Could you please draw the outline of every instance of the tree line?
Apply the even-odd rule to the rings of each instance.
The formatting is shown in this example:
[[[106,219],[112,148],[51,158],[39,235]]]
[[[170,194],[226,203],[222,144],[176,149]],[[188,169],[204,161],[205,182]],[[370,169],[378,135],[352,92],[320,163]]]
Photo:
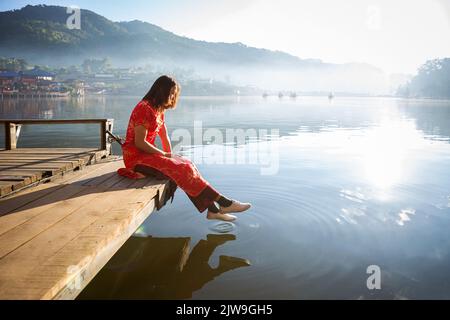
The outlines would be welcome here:
[[[406,97],[417,97],[440,98],[446,99],[450,98],[450,58],[444,58],[442,59],[437,59],[429,60],[418,69],[418,73],[406,84],[398,88],[398,95]]]

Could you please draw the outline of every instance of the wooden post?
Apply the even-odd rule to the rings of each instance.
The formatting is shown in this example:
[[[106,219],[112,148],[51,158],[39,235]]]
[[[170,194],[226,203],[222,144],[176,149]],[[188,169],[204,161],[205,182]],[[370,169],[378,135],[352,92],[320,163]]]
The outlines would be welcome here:
[[[101,146],[101,150],[106,150],[107,148],[107,140],[106,125],[106,121],[102,121],[100,125],[100,132]]]
[[[7,122],[6,121],[4,125],[5,127],[5,149],[8,150],[16,149],[17,141],[16,129],[16,125],[13,123]]]
[[[113,132],[113,128],[114,120],[112,119],[108,119],[106,123],[106,129],[110,132],[112,133]],[[106,137],[107,145],[106,147],[108,151],[108,154],[111,155],[112,153],[112,146],[111,142],[109,142],[108,136],[105,129],[105,133],[104,133]]]
[[[16,139],[15,142],[16,140],[16,145],[17,145],[21,130],[22,126],[21,124],[15,124],[15,130],[16,136],[15,134]]]

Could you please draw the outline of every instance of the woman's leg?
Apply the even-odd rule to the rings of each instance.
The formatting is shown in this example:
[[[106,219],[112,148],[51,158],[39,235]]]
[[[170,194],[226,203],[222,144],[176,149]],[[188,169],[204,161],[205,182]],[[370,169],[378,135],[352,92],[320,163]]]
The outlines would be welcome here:
[[[231,200],[222,195],[211,186],[207,185],[199,195],[194,197],[186,193],[195,206],[201,213],[208,209],[207,218],[210,219],[218,219],[228,221],[233,221],[236,217],[226,213],[229,212],[240,212],[246,210],[250,207],[244,209],[239,202]],[[158,170],[154,168],[142,164],[134,167],[135,171],[143,173],[147,175],[153,176],[159,179],[170,178]],[[216,200],[220,207],[220,208],[215,204]],[[227,212],[223,211],[228,210]]]
[[[199,212],[203,212],[207,209],[207,219],[213,219],[227,221],[232,221],[236,219],[236,217],[232,215],[221,212],[221,209],[216,205],[215,201],[221,198],[223,196],[218,192],[211,186],[207,186],[199,195],[195,197],[188,195],[190,199],[199,211]]]
[[[242,212],[247,210],[251,207],[251,203],[242,203],[236,200],[233,200],[229,199],[222,195],[219,195],[216,199],[216,200],[219,204],[221,207],[220,211],[223,213],[234,212]]]
[[[227,221],[231,221],[236,218],[232,215],[220,213],[220,208],[216,205],[215,201],[218,200],[221,206],[225,200],[231,201],[227,199],[220,194],[213,188],[211,186],[207,186],[197,197],[193,197],[187,194],[190,199],[198,210],[202,212],[208,209],[207,216],[208,219],[218,219]],[[138,165],[135,167],[135,171],[154,177],[158,179],[171,179],[159,171],[153,168],[143,165]]]
[[[220,194],[219,195],[215,200],[221,207],[228,207],[232,205],[232,200],[227,198],[224,196]]]

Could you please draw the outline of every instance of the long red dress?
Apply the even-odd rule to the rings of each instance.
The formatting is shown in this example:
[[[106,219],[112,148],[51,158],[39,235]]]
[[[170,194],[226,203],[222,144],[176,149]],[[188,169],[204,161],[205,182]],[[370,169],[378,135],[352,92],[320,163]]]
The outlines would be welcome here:
[[[135,171],[136,165],[149,167],[157,170],[174,181],[179,187],[185,191],[200,211],[203,211],[215,198],[218,194],[201,175],[195,165],[188,159],[178,155],[172,155],[172,157],[166,157],[159,154],[152,154],[141,151],[134,145],[135,135],[135,126],[143,125],[147,130],[147,134],[146,139],[150,144],[155,145],[155,139],[164,123],[164,112],[159,112],[146,101],[142,99],[136,106],[132,112],[129,121],[126,136],[126,140],[122,147],[124,164],[126,168],[122,168],[117,171],[120,175],[135,179],[144,178],[143,174]]]

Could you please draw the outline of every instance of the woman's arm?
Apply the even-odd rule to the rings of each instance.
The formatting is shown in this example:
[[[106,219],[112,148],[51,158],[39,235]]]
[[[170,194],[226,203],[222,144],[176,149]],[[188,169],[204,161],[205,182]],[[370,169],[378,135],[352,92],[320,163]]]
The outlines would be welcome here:
[[[162,155],[166,157],[167,153],[159,149],[146,141],[147,131],[147,130],[144,125],[139,125],[134,128],[135,132],[135,140],[134,142],[136,147],[142,151],[150,154],[157,153]]]
[[[167,128],[164,122],[159,132],[159,134],[161,141],[163,149],[166,152],[171,153],[172,149],[170,139],[168,135]]]

